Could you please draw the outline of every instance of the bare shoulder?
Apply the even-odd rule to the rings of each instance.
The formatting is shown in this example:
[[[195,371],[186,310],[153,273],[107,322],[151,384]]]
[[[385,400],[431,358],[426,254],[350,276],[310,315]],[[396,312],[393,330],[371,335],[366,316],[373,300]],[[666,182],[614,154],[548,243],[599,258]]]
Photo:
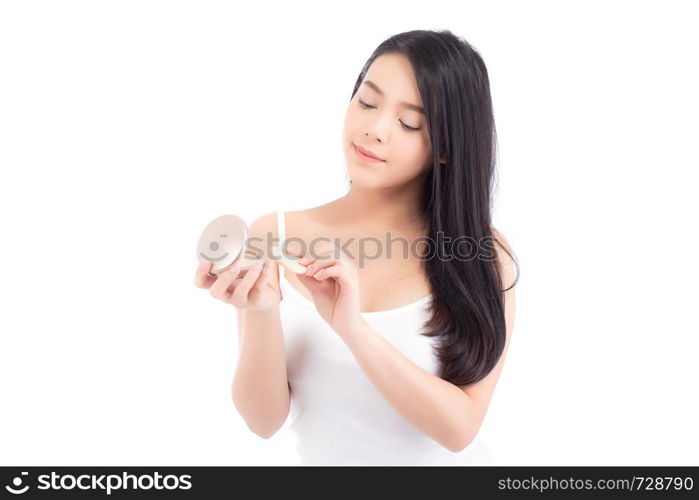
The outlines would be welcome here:
[[[257,217],[249,226],[249,236],[251,237],[266,238],[268,233],[272,233],[273,236],[277,236],[277,216],[276,212],[269,212]]]
[[[490,228],[493,237],[497,240],[498,246],[503,247],[508,251],[506,252],[512,253],[511,246],[509,242],[501,232],[494,227]],[[500,251],[503,249],[501,248],[498,250]]]
[[[497,255],[497,259],[502,277],[504,289],[510,287],[514,282],[515,271],[514,262],[514,254],[511,246],[509,242],[502,233],[495,228],[491,227],[491,232],[496,241],[495,246]]]
[[[508,240],[496,228],[491,228],[492,235],[497,239],[499,244],[496,244],[497,254],[501,277],[501,288],[504,292],[504,301],[507,330],[507,338],[509,339],[514,324],[515,308],[515,286],[516,282],[515,271],[515,261],[513,258],[514,254],[511,246]]]

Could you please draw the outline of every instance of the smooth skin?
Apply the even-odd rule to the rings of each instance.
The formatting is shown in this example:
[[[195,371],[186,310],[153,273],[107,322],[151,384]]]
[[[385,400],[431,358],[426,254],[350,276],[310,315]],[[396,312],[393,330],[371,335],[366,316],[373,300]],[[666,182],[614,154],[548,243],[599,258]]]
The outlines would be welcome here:
[[[416,257],[402,258],[399,247],[389,259],[385,253],[359,265],[357,244],[349,246],[351,257],[333,252],[335,243],[309,245],[320,238],[345,242],[352,238],[373,237],[385,242],[386,233],[409,240],[428,234],[418,217],[420,187],[431,166],[432,152],[424,115],[409,105],[422,106],[413,71],[408,59],[401,55],[385,54],[375,60],[349,106],[345,116],[342,140],[349,175],[353,182],[346,195],[327,204],[301,211],[287,212],[287,239],[294,236],[307,244],[285,245],[285,252],[302,258],[300,263],[309,267],[305,275],[286,272],[269,250],[263,259],[271,264],[252,268],[240,279],[236,267],[216,279],[207,275],[208,267],[202,264],[196,271],[195,284],[201,288],[209,288],[211,296],[237,307],[240,355],[233,383],[233,401],[251,430],[266,439],[282,426],[288,415],[291,393],[286,374],[286,364],[279,308],[280,301],[279,272],[283,272],[291,285],[315,304],[319,313],[351,350],[359,366],[381,394],[413,426],[453,452],[463,450],[475,437],[482,423],[504,364],[514,323],[515,305],[514,288],[505,293],[506,344],[504,352],[494,369],[483,379],[475,384],[457,386],[429,373],[410,360],[364,321],[360,312],[381,311],[410,303],[430,293],[429,284]],[[277,236],[276,213],[267,213],[253,222],[248,233],[267,242],[267,235]],[[501,289],[508,288],[514,282],[514,266],[509,256],[496,244],[497,257],[502,277]],[[355,143],[386,160],[381,163],[365,163],[354,152]],[[494,227],[492,233],[511,252],[507,240]]]

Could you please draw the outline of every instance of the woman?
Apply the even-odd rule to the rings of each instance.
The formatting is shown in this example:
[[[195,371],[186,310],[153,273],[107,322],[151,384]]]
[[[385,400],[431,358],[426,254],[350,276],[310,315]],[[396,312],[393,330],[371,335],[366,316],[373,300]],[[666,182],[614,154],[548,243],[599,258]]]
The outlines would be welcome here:
[[[289,417],[303,464],[334,465],[493,464],[486,445],[476,438],[505,359],[514,317],[514,266],[506,239],[491,226],[491,191],[495,157],[495,131],[487,71],[481,58],[468,43],[449,32],[416,30],[392,36],[375,50],[358,76],[344,121],[343,145],[350,182],[347,195],[323,205],[300,211],[267,213],[250,226],[251,240],[264,241],[265,257],[241,278],[237,266],[217,278],[208,275],[209,265],[199,266],[194,283],[237,308],[240,350],[232,391],[235,405],[251,430],[266,439],[274,434]],[[284,250],[308,268],[305,274],[296,274],[277,264],[268,235],[278,238]],[[464,255],[464,239],[478,252]]]

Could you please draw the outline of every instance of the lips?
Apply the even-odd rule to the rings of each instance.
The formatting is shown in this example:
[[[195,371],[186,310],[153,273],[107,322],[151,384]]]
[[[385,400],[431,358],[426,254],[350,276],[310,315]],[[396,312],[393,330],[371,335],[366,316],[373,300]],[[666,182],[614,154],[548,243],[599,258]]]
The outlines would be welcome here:
[[[355,147],[358,151],[367,156],[381,161],[385,161],[385,160],[372,152],[359,146],[355,144]]]

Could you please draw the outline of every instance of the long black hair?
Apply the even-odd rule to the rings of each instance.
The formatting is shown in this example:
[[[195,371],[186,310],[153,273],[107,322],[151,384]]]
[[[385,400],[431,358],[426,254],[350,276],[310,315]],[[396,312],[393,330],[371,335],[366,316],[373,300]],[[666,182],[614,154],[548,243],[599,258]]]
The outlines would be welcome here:
[[[468,237],[479,245],[479,256],[472,259],[450,259],[432,258],[423,260],[425,273],[432,289],[431,316],[425,323],[421,332],[424,336],[437,337],[436,351],[441,367],[440,377],[457,385],[467,385],[481,380],[494,368],[503,352],[506,339],[504,292],[515,286],[518,279],[505,290],[501,290],[502,280],[496,254],[482,255],[480,251],[494,241],[511,257],[510,251],[492,233],[491,219],[497,140],[487,69],[480,55],[468,42],[446,30],[414,30],[392,36],[378,46],[363,66],[352,92],[353,98],[373,61],[382,54],[393,53],[405,55],[411,63],[423,103],[433,152],[432,169],[425,179],[421,211],[428,228],[428,241],[436,242],[447,236],[452,239]],[[442,156],[447,163],[438,162]]]

